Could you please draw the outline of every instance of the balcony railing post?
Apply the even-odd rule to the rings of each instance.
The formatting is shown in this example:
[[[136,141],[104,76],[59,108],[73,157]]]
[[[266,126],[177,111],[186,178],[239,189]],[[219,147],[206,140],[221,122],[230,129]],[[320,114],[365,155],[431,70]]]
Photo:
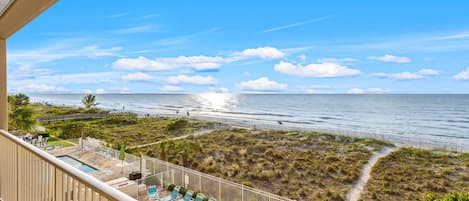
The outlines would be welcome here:
[[[6,39],[0,38],[0,129],[7,130],[8,130],[8,118],[7,89],[7,80],[6,49]]]

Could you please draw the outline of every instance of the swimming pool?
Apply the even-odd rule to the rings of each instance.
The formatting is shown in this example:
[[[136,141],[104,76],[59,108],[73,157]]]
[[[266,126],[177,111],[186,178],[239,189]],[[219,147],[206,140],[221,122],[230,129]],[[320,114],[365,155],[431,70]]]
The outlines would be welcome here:
[[[63,155],[61,156],[57,156],[57,158],[65,162],[82,171],[86,173],[91,174],[97,172],[97,169],[72,157],[67,155]]]

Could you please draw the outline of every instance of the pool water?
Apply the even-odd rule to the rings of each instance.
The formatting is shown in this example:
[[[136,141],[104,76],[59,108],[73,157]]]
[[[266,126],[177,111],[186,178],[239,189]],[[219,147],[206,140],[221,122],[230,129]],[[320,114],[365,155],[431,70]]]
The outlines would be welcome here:
[[[63,161],[80,170],[86,173],[91,174],[97,172],[97,169],[86,164],[80,161],[75,159],[75,158],[65,155],[63,156],[58,156],[57,158]]]

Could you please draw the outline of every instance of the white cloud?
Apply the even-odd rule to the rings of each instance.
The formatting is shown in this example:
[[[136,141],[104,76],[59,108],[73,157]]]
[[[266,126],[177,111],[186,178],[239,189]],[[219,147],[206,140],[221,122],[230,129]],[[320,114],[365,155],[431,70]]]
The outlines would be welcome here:
[[[301,60],[300,61],[304,62],[307,58],[308,57],[304,54],[302,54],[297,57]]]
[[[351,69],[345,66],[339,64],[333,63],[327,63],[311,64],[304,66],[300,64],[294,64],[282,61],[279,64],[275,65],[274,69],[279,72],[290,75],[305,77],[316,77],[320,78],[333,77],[339,77],[359,75],[360,71],[355,69]]]
[[[111,66],[115,69],[135,70],[156,71],[169,70],[179,68],[191,68],[197,70],[207,70],[218,69],[222,65],[251,58],[274,59],[285,57],[285,53],[273,47],[259,47],[261,48],[247,49],[240,52],[236,52],[228,56],[207,56],[203,55],[195,56],[162,57],[151,59],[142,56],[135,58],[122,58],[115,61]]]
[[[130,58],[125,58],[119,59],[112,64],[112,67],[116,69],[137,70],[155,71],[168,70],[185,67],[194,68],[192,69],[201,70],[216,69],[220,67],[220,65],[227,61],[222,57],[217,56],[215,57],[204,56],[188,56],[170,57],[158,58],[154,60],[149,59],[141,56],[134,59]]]
[[[347,93],[350,94],[363,94],[366,92],[362,89],[358,88],[352,88],[348,90]]]
[[[259,47],[261,48],[251,49],[247,49],[241,52],[236,53],[234,54],[235,56],[248,57],[258,57],[264,59],[274,59],[283,58],[285,55],[285,53],[275,48],[271,47]]]
[[[12,64],[17,64],[30,66],[41,63],[50,62],[66,59],[75,58],[91,58],[110,57],[114,57],[118,56],[123,48],[122,47],[118,47],[102,48],[96,45],[89,45],[79,46],[75,44],[85,43],[80,40],[65,40],[60,42],[52,43],[44,47],[36,48],[30,48],[22,50],[18,50],[14,49],[10,51],[7,56],[8,62]]]
[[[216,84],[218,83],[217,79],[214,78],[210,76],[205,76],[207,77],[196,75],[197,76],[178,75],[176,76],[171,77],[168,79],[168,83],[173,84],[187,84],[206,85],[211,85]]]
[[[383,78],[390,78],[400,80],[411,80],[420,79],[424,78],[424,76],[416,73],[406,72],[402,72],[400,73],[396,73],[392,74],[386,73],[375,73],[372,75],[378,77]]]
[[[347,57],[343,58],[321,58],[317,60],[320,63],[349,63],[358,61],[359,60],[352,58]]]
[[[57,87],[52,85],[40,84],[29,84],[24,87],[17,89],[18,91],[27,92],[64,92],[68,91],[66,88],[62,87]]]
[[[366,94],[364,93],[373,94],[381,94],[390,92],[390,90],[379,88],[370,88],[366,89],[356,88],[351,88],[346,92],[349,94]]]
[[[102,94],[107,92],[102,88],[97,88],[95,91],[96,94]]]
[[[418,71],[418,74],[426,76],[433,76],[440,75],[440,72],[436,70],[432,69],[422,69]]]
[[[309,88],[308,90],[307,88],[305,92],[311,94],[320,94],[323,92],[315,88]]]
[[[184,90],[184,88],[177,86],[170,85],[167,85],[160,87],[159,90],[167,92],[171,92],[182,91]]]
[[[266,77],[262,77],[255,80],[248,81],[239,83],[237,86],[242,90],[253,91],[276,91],[283,90],[287,89],[288,85],[286,84],[279,83],[275,81],[273,81]]]
[[[430,39],[432,40],[447,40],[464,39],[469,38],[469,32],[464,32],[462,33],[458,33],[446,35],[434,37]]]
[[[9,78],[16,80],[23,79],[33,79],[37,77],[48,75],[52,74],[52,70],[48,69],[32,68],[29,66],[21,66],[21,67],[10,69],[9,67],[8,72]]]
[[[371,75],[382,78],[390,78],[400,80],[413,80],[425,78],[427,76],[433,76],[440,75],[440,72],[436,70],[430,69],[422,69],[417,72],[414,73],[410,72],[390,73],[375,73]]]
[[[376,57],[378,56],[371,56],[367,58],[371,60],[376,60],[385,62],[400,63],[410,63],[411,61],[411,59],[407,57],[401,57],[388,54],[385,54],[387,55]]]
[[[227,88],[223,87],[217,87],[219,88],[215,87],[211,87],[210,86],[209,91],[217,93],[228,93],[231,91]]]
[[[92,90],[88,89],[83,89],[82,92],[84,94],[91,94],[94,92]]]
[[[469,80],[469,67],[464,70],[460,72],[452,77],[455,80]]]
[[[150,81],[154,79],[154,77],[148,74],[140,72],[135,72],[137,73],[133,73],[125,75],[121,77],[123,80],[130,81]]]
[[[317,94],[328,93],[323,91],[325,89],[330,89],[333,87],[329,85],[311,85],[307,87],[301,86],[298,88],[300,89],[306,93],[315,94]]]
[[[106,83],[110,83],[114,82],[118,80],[119,73],[117,72],[98,72],[96,73],[86,73],[64,74],[59,74],[43,76],[37,78],[34,80],[42,83],[53,84],[63,83],[61,84],[89,84]]]
[[[123,87],[120,91],[121,94],[128,94],[132,93],[132,90],[131,89],[127,87]]]
[[[391,91],[387,89],[377,88],[369,88],[365,91],[368,93],[379,94],[385,93],[389,93]]]
[[[114,33],[121,34],[126,34],[141,33],[145,33],[158,31],[159,28],[157,26],[151,25],[142,25],[140,26],[136,26],[119,29],[114,31]]]

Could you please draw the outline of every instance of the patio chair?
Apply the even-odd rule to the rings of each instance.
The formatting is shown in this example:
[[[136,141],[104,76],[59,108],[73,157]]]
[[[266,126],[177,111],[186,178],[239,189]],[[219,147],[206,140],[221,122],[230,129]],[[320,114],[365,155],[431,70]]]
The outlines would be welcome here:
[[[195,201],[203,201],[203,200],[205,197],[202,193],[198,193],[196,197]]]
[[[183,199],[179,200],[182,201],[191,201],[192,199],[192,195],[193,197],[194,192],[190,190],[188,190],[184,196]]]
[[[150,185],[147,190],[148,192],[148,196],[149,200],[153,200],[151,201],[156,200],[154,201],[159,200],[159,196],[157,186],[155,185]]]
[[[175,186],[171,194],[171,195],[168,196],[160,200],[163,201],[172,201],[176,200],[179,194],[180,188],[180,186],[176,186],[176,188]]]

